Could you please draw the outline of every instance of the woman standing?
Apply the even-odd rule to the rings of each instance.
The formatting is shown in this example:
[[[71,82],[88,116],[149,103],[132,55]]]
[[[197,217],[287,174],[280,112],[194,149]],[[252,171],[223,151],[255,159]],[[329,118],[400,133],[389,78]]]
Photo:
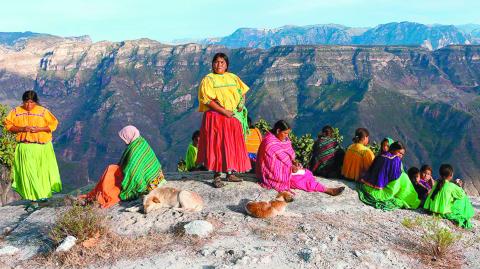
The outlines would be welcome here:
[[[18,142],[15,153],[12,176],[13,179],[12,188],[21,195],[23,199],[33,201],[28,208],[38,209],[38,202],[51,197],[53,192],[60,192],[62,188],[58,166],[52,144],[52,132],[56,130],[58,121],[52,113],[47,109],[39,105],[36,91],[26,91],[22,97],[23,104],[11,110],[5,120],[5,127],[11,132],[16,134],[16,141]]]
[[[202,81],[199,88],[199,111],[204,113],[200,133],[200,137],[198,149],[197,164],[201,164],[211,171],[215,171],[213,183],[215,187],[219,188],[224,186],[220,176],[222,171],[227,173],[227,180],[231,182],[238,182],[243,180],[235,176],[235,172],[245,172],[251,169],[246,149],[242,125],[243,124],[234,116],[243,110],[245,102],[245,93],[250,89],[247,85],[241,81],[239,77],[233,74],[228,72],[229,60],[227,56],[223,53],[218,53],[213,56],[212,65],[213,73],[208,74]]]

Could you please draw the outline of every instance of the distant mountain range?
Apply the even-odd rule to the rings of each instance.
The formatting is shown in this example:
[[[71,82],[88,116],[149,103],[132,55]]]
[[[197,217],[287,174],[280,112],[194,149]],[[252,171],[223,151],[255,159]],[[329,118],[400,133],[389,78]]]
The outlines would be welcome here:
[[[88,37],[64,38],[47,35],[40,35],[25,38],[11,45],[0,46],[0,103],[12,106],[18,105],[25,90],[34,89],[39,92],[42,103],[51,109],[59,119],[60,125],[54,136],[54,145],[65,185],[73,187],[82,186],[97,179],[107,163],[116,163],[125,147],[117,136],[118,130],[126,124],[135,124],[151,144],[166,170],[175,170],[177,160],[184,156],[192,131],[200,127],[201,115],[198,111],[197,90],[202,77],[209,73],[212,54],[221,51],[226,52],[231,58],[230,69],[241,77],[252,89],[247,95],[247,105],[254,119],[264,118],[271,123],[279,119],[286,119],[292,123],[297,134],[310,133],[316,135],[325,123],[339,127],[347,145],[356,127],[367,127],[376,141],[388,136],[401,140],[407,145],[406,166],[429,163],[437,167],[443,162],[450,162],[456,167],[457,176],[465,178],[470,193],[478,194],[480,185],[480,46],[450,46],[432,51],[416,46],[323,46],[315,45],[279,46],[264,50],[253,48],[228,49],[217,46],[192,44],[172,46],[147,39],[119,42],[92,42]],[[332,34],[330,39],[341,40],[341,35]]]
[[[288,26],[272,29],[240,28],[230,35],[225,37],[201,39],[202,40],[178,40],[173,42],[179,44],[192,42],[207,45],[222,45],[231,48],[240,48],[244,47],[268,49],[275,46],[284,45],[406,45],[421,46],[432,50],[441,48],[450,45],[457,45],[480,44],[480,25],[474,24],[460,25],[456,26],[452,25],[428,25],[411,22],[391,22],[393,23],[382,24],[372,28],[357,28],[334,24],[315,25],[305,26]]]

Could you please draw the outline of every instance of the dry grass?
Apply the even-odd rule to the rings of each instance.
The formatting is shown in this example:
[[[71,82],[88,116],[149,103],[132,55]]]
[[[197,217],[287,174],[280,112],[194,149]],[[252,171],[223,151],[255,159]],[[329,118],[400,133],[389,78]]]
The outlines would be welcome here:
[[[77,204],[73,204],[73,205],[64,210],[60,211],[57,216],[54,226],[50,231],[49,236],[55,244],[59,244],[63,239],[69,235],[74,236],[81,242],[93,237],[105,234],[107,230],[107,226],[106,215],[98,209],[97,205],[90,205],[84,206]]]
[[[412,232],[404,238],[403,242],[410,253],[410,255],[421,261],[425,265],[437,268],[460,268],[463,263],[463,253],[468,246],[467,242],[462,241],[462,235],[458,232],[456,227],[450,228],[439,219],[435,217],[418,217],[414,219],[405,218],[402,222],[402,225]]]

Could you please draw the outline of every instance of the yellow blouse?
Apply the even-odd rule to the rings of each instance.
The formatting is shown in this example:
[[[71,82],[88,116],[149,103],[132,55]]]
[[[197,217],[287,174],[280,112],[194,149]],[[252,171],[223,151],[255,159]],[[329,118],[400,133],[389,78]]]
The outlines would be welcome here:
[[[360,176],[368,170],[373,162],[375,157],[373,152],[367,147],[360,143],[355,143],[350,145],[346,151],[343,164],[342,170],[342,174],[345,178],[353,180],[358,180]]]
[[[232,111],[236,110],[241,98],[249,89],[247,85],[241,81],[239,77],[232,73],[227,72],[223,74],[217,74],[211,73],[204,77],[200,84],[198,93],[199,105],[199,111],[204,112],[209,110],[208,104],[212,101],[216,101],[219,105],[228,110]]]
[[[9,131],[13,126],[20,127],[32,126],[37,127],[50,127],[51,132],[39,132],[35,133],[25,132],[20,132],[16,134],[16,141],[21,142],[46,143],[52,141],[52,132],[55,131],[58,125],[58,121],[54,115],[47,109],[37,104],[30,112],[26,110],[20,106],[10,111],[5,120],[5,126]]]

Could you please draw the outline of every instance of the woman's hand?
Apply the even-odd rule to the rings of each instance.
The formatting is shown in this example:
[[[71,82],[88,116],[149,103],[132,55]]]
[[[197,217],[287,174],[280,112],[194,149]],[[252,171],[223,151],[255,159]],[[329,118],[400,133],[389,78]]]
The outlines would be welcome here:
[[[230,118],[234,116],[234,112],[224,109],[223,108],[222,114],[225,115],[225,116]]]

